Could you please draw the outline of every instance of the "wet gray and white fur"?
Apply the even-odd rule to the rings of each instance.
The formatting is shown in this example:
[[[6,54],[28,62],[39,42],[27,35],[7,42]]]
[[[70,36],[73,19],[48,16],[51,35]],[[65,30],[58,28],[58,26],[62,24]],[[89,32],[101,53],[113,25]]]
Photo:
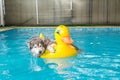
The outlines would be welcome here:
[[[53,47],[55,44],[56,46],[56,42],[53,40],[47,38],[45,39],[41,39],[38,37],[34,37],[36,38],[33,38],[27,43],[30,50],[33,56],[38,57],[44,53],[46,51],[44,50],[49,50],[49,51],[54,53],[55,51]]]

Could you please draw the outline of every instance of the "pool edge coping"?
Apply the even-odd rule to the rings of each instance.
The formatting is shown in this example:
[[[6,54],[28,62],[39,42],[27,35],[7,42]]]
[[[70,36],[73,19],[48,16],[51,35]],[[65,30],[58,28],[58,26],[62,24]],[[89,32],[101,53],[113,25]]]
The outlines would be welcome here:
[[[2,28],[1,30],[0,28],[0,32],[2,32],[14,29],[16,28]]]
[[[13,26],[9,27],[5,27],[1,29],[0,28],[0,32],[2,32],[14,29],[25,28],[56,28],[56,26],[41,26],[43,27],[39,26],[28,26],[24,27],[18,26],[11,27]],[[72,26],[69,26],[69,28],[120,28],[119,26],[74,26],[76,27]]]
[[[69,28],[120,28],[119,26],[91,26],[93,27],[89,26],[74,26],[76,27],[72,26],[69,26]],[[56,28],[58,26],[41,26],[43,27],[38,26],[34,26],[30,27],[31,26],[26,27],[22,27],[18,26],[19,27],[13,27],[16,28]]]

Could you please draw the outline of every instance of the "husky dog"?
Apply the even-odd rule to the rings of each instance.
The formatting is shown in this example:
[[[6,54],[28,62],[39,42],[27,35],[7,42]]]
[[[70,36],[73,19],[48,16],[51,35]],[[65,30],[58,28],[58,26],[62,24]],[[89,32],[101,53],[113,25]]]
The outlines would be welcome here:
[[[30,40],[32,41],[28,42],[28,46],[33,56],[37,57],[41,57],[39,56],[41,55],[47,50],[54,53],[55,49],[54,51],[53,45],[54,47],[56,45],[55,41],[52,40],[47,38],[46,39],[42,39],[38,37],[36,37],[32,39]]]

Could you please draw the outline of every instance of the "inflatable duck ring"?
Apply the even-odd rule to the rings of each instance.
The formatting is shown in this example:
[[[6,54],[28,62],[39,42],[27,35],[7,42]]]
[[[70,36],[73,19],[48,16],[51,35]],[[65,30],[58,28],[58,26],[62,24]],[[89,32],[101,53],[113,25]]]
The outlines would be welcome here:
[[[54,53],[45,51],[45,53],[44,53],[39,57],[44,58],[62,58],[69,57],[77,55],[78,50],[77,49],[72,43],[73,43],[73,41],[70,37],[70,33],[67,27],[63,25],[61,25],[57,27],[54,33],[56,44],[54,47],[55,51]]]

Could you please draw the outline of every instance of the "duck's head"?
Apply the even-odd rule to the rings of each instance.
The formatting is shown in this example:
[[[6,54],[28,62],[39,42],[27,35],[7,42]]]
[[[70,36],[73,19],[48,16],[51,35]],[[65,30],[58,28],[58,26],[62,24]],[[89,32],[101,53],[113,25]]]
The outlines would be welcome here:
[[[66,26],[62,25],[61,25],[57,27],[54,34],[55,35],[56,43],[59,44],[72,44],[73,42],[73,41],[70,37],[70,33],[68,28]]]

